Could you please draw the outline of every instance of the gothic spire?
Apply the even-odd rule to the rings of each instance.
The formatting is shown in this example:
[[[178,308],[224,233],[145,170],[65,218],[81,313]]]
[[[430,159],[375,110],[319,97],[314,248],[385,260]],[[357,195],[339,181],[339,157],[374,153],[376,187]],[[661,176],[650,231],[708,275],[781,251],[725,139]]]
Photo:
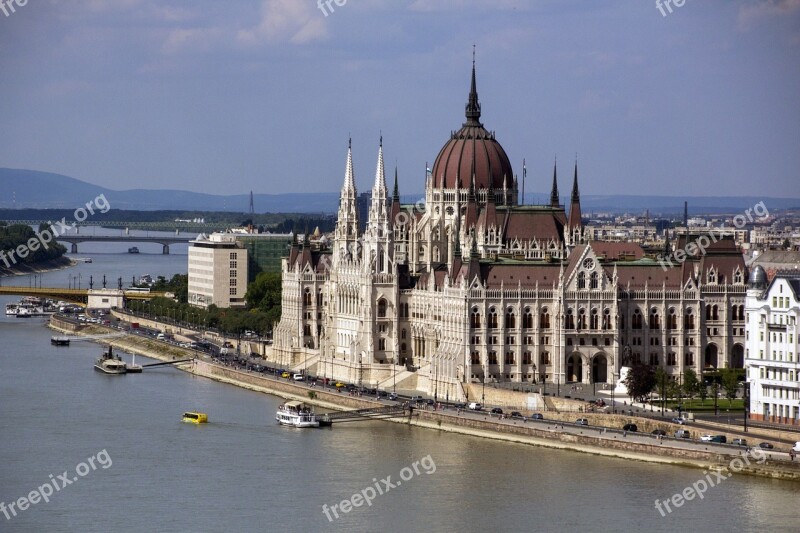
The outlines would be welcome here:
[[[375,182],[373,188],[373,196],[378,195],[385,197],[386,187],[384,167],[384,161],[382,147],[382,135],[380,136],[378,159],[376,169]]]
[[[352,157],[352,141],[349,137],[348,144],[348,149],[345,176],[343,190],[349,191],[351,190],[355,192],[356,190],[355,186],[354,177]]]
[[[553,180],[551,194],[550,202],[552,207],[557,207],[559,204],[559,195],[557,179],[557,160],[554,159],[554,167]]]
[[[480,126],[481,107],[478,98],[476,86],[475,52],[475,48],[473,44],[473,60],[471,82],[471,86],[465,115],[467,120],[465,125],[474,126]]]
[[[575,162],[574,173],[574,179],[573,184],[571,202],[579,202],[578,176],[577,163],[577,158]]]
[[[568,226],[571,230],[575,228],[582,228],[582,218],[578,186],[577,160],[576,159],[574,171],[574,177],[570,208],[568,222]]]
[[[392,199],[394,201],[399,202],[399,197],[398,176],[398,172],[397,167],[395,167],[394,180],[394,186],[393,190]]]

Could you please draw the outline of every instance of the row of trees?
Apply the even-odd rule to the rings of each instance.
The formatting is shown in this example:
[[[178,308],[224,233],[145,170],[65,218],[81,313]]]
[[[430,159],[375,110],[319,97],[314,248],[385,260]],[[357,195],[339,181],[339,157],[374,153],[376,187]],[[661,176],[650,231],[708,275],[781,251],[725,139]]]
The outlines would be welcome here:
[[[700,380],[694,370],[688,368],[684,373],[681,381],[675,380],[668,376],[663,369],[641,364],[635,364],[631,369],[624,383],[628,390],[628,394],[637,401],[644,402],[651,392],[656,392],[668,398],[684,398],[692,399],[699,396],[704,402],[708,395],[708,385]],[[730,401],[736,399],[741,373],[738,369],[724,368],[719,370],[713,378],[724,389],[726,398]]]
[[[188,275],[178,274],[167,280],[161,275],[150,288],[157,292],[171,292],[175,294],[175,299],[159,297],[148,301],[131,301],[128,305],[129,309],[152,316],[157,319],[169,322],[182,323],[207,329],[215,329],[226,335],[233,336],[251,331],[263,336],[269,336],[280,318],[281,312],[281,274],[261,272],[249,286],[246,295],[247,307],[243,309],[223,308],[212,305],[205,309],[188,305]]]

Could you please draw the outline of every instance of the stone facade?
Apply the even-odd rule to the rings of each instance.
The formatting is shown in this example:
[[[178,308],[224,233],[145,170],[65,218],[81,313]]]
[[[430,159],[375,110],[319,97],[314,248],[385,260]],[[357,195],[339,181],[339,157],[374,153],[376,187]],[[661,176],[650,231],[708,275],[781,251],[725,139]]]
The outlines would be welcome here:
[[[744,365],[744,304],[747,274],[742,256],[732,239],[715,240],[700,250],[693,242],[699,236],[685,235],[675,243],[675,261],[649,259],[638,244],[590,241],[581,219],[577,163],[574,169],[569,212],[560,204],[555,167],[550,202],[545,205],[520,205],[516,179],[496,138],[482,127],[474,72],[464,127],[452,135],[427,175],[424,201],[412,206],[400,205],[396,172],[392,197],[387,194],[381,142],[366,229],[360,233],[351,146],[348,151],[336,229],[330,243],[310,243],[308,238],[296,239],[283,263],[283,315],[275,333],[275,355],[286,365],[313,359],[317,374],[358,384],[384,387],[414,374],[417,389],[442,398],[464,398],[463,383],[488,382],[613,383],[619,379],[619,367],[637,362],[663,367],[674,378],[690,367],[699,374],[706,369]]]

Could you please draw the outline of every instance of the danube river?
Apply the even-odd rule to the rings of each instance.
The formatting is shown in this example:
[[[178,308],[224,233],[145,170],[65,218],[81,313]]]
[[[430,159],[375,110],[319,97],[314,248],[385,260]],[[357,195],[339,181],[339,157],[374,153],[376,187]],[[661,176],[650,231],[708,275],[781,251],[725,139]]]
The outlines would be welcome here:
[[[701,470],[613,459],[482,439],[382,422],[344,424],[331,429],[297,430],[277,426],[273,417],[280,399],[191,376],[171,368],[149,369],[140,375],[105,376],[91,368],[102,347],[88,342],[73,342],[70,347],[52,347],[42,319],[0,318],[0,497],[10,517],[0,513],[0,531],[65,531],[96,532],[157,531],[476,531],[797,531],[799,484],[735,475],[662,517],[653,501],[666,500],[705,477]],[[42,286],[72,284],[79,272],[84,287],[90,276],[112,279],[186,272],[185,246],[171,255],[118,253],[123,245],[107,244],[77,255],[93,257],[93,263],[42,275]],[[200,427],[179,422],[183,410],[207,411],[211,423]],[[7,507],[21,498],[38,501],[24,509]],[[34,283],[26,278],[3,279],[3,285]]]

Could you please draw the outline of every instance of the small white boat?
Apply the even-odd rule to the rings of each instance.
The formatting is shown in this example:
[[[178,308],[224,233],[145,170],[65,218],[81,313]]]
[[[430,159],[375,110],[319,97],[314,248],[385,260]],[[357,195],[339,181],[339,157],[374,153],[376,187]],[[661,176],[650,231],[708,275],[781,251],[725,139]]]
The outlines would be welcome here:
[[[284,425],[293,426],[298,428],[319,427],[320,424],[310,407],[299,401],[287,401],[280,406],[276,414],[276,419],[280,425]]]

